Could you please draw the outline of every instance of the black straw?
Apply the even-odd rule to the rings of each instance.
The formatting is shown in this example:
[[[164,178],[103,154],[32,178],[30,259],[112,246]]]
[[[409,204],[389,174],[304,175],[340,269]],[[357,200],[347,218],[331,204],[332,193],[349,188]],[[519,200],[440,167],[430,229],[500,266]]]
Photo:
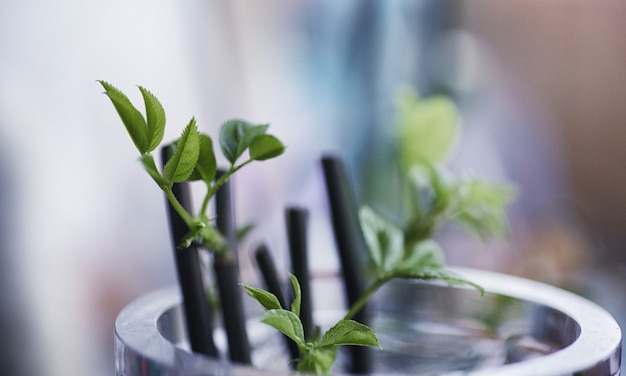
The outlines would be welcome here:
[[[183,249],[177,249],[183,238],[189,231],[185,223],[171,205],[167,201],[169,225],[174,252],[174,256],[179,284],[183,301],[184,311],[187,327],[187,332],[192,351],[214,357],[218,357],[218,351],[213,340],[213,325],[210,304],[206,296],[201,270],[197,246],[193,244]],[[178,183],[173,186],[172,190],[177,199],[186,210],[191,211],[192,204],[188,183]],[[161,153],[163,164],[168,158],[167,147],[162,147]]]
[[[216,253],[214,260],[214,268],[222,309],[224,325],[228,341],[230,361],[245,364],[251,364],[251,352],[245,324],[245,315],[242,303],[241,289],[239,282],[236,254],[235,224],[232,206],[230,184],[227,182],[218,189],[215,202],[216,224],[218,229],[228,243],[230,252],[220,254]],[[225,171],[218,171],[218,179]]]
[[[254,251],[254,256],[258,267],[261,273],[266,289],[276,296],[282,308],[289,309],[281,287],[280,279],[276,270],[274,262],[268,249],[265,244],[259,244]],[[299,355],[297,344],[287,336],[283,336],[291,355],[291,359],[297,359]],[[295,362],[291,362],[292,366],[295,366]]]
[[[307,220],[308,214],[307,210],[302,208],[291,207],[286,209],[286,222],[289,248],[291,259],[292,272],[298,279],[301,289],[301,305],[300,316],[303,326],[305,337],[306,338],[314,333],[315,329],[313,318],[312,300],[309,273],[308,260],[307,233]]]
[[[365,286],[363,266],[363,256],[367,250],[359,222],[357,203],[346,168],[341,158],[337,156],[326,155],[322,157],[322,164],[325,177],[334,234],[344,279],[347,303],[350,307],[365,293]],[[352,346],[350,350],[352,365],[351,373],[368,373],[371,368],[371,358],[368,354],[368,347]],[[354,320],[366,324],[366,306],[354,316]]]
[[[227,240],[230,250],[234,257],[235,263],[238,269],[238,250],[236,246],[237,242],[236,235],[236,227],[233,207],[234,207],[232,199],[231,183],[227,180],[217,192],[215,198],[216,226],[220,232]],[[223,169],[218,169],[215,179],[219,179],[225,172]]]

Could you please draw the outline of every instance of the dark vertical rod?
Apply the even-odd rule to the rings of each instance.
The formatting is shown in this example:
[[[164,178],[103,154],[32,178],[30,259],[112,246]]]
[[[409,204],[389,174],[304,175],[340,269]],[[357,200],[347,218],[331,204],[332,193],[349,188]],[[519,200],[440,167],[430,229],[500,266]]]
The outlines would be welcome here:
[[[167,210],[177,275],[181,292],[187,327],[187,332],[192,351],[214,357],[218,357],[218,351],[213,340],[213,326],[210,303],[206,297],[197,247],[195,243],[185,249],[177,249],[183,238],[189,231],[185,222],[167,201]],[[192,205],[188,183],[174,184],[172,190],[177,199],[186,210],[191,211]],[[161,154],[163,164],[168,158],[167,147],[162,147]]]
[[[236,223],[234,213],[234,206],[232,198],[231,182],[227,180],[217,192],[215,198],[215,208],[216,216],[215,220],[216,226],[222,235],[226,238],[231,252],[234,258],[237,270],[239,266],[238,261],[238,254],[236,234]],[[219,179],[226,171],[222,169],[218,169],[215,179]]]
[[[301,305],[300,316],[303,326],[305,338],[311,335],[315,330],[315,326],[313,320],[312,294],[310,284],[308,260],[307,231],[307,225],[308,213],[306,209],[294,207],[288,207],[285,213],[289,248],[291,259],[291,264],[292,272],[298,279],[301,289]]]
[[[261,244],[255,248],[254,255],[257,265],[261,273],[266,289],[276,296],[282,308],[289,309],[289,307],[282,290],[280,279],[276,270],[275,264],[267,247],[265,244]],[[288,348],[291,355],[291,359],[297,359],[299,355],[297,344],[287,336],[283,336],[286,342]],[[295,361],[290,364],[295,367]]]
[[[267,247],[265,244],[260,244],[255,248],[254,253],[255,260],[262,276],[265,287],[267,290],[276,296],[282,308],[289,309],[281,285],[280,279],[276,270],[275,264]]]
[[[357,203],[347,170],[341,158],[337,156],[325,155],[322,159],[322,165],[325,178],[334,235],[345,285],[347,303],[350,307],[365,293],[365,276],[363,268],[363,263],[366,247],[359,221]],[[354,345],[350,349],[351,363],[351,373],[368,373],[371,368],[371,358],[368,354],[369,348]],[[366,324],[366,306],[354,316],[354,320]]]
[[[245,324],[246,323],[241,294],[242,290],[239,284],[238,268],[236,254],[235,224],[231,196],[231,182],[227,182],[218,189],[215,199],[216,226],[228,243],[230,252],[222,254],[215,254],[214,263],[214,268],[222,309],[224,324],[228,341],[229,355],[231,361],[244,364],[251,364],[251,351]],[[222,175],[225,171],[219,170],[217,178]]]

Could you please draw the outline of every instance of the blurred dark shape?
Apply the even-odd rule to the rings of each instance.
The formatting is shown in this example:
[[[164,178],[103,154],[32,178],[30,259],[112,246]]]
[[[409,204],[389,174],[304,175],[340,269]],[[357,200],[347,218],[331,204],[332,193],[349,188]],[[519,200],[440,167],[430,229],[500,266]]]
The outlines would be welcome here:
[[[6,150],[5,145],[0,144],[0,374],[5,375],[39,375],[37,361],[41,357],[33,353],[35,349],[31,346],[32,336],[27,320],[29,316],[25,310],[23,294],[25,293],[16,274],[15,258],[18,251],[12,236],[17,228],[15,197],[15,182],[12,178],[8,157],[10,153]]]

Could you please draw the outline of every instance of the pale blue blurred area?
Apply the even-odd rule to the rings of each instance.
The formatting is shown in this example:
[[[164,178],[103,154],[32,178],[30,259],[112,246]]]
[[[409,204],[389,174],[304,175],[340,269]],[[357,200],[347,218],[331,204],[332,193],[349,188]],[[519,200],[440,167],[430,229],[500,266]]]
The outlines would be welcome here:
[[[7,144],[0,141],[0,305],[0,332],[2,336],[0,340],[0,368],[5,375],[32,375],[39,374],[41,370],[41,365],[37,359],[28,359],[22,355],[25,349],[35,349],[36,338],[33,331],[30,327],[33,317],[25,307],[25,300],[22,287],[15,284],[19,273],[13,268],[18,257],[15,234],[19,223],[19,215],[16,210],[15,199],[17,195],[12,166],[8,162],[7,157],[13,152]],[[0,132],[0,140],[2,139],[2,132]]]
[[[554,115],[500,61],[486,43],[470,31],[461,29],[466,11],[459,1],[254,1],[113,0],[97,3],[74,0],[9,2],[0,0],[0,153],[4,161],[1,182],[10,181],[10,212],[2,206],[2,223],[11,217],[10,243],[0,243],[2,267],[13,270],[10,292],[29,313],[23,317],[32,336],[22,344],[26,358],[39,360],[47,375],[110,375],[113,369],[112,330],[114,317],[126,303],[145,292],[175,282],[163,197],[137,161],[138,155],[96,79],[104,79],[119,87],[140,104],[138,84],[148,88],[162,101],[169,119],[165,139],[174,139],[191,116],[195,116],[202,131],[213,133],[224,120],[234,117],[271,123],[270,130],[287,143],[287,153],[279,159],[250,166],[235,178],[237,217],[241,223],[258,223],[252,240],[265,240],[285,267],[284,206],[297,204],[311,209],[311,263],[317,272],[337,269],[318,160],[323,152],[338,152],[348,161],[360,200],[381,204],[392,198],[387,181],[393,156],[393,97],[398,84],[411,84],[423,94],[444,93],[453,96],[463,114],[462,144],[450,164],[456,169],[471,169],[480,175],[515,181],[523,192],[512,211],[512,243],[498,242],[485,247],[452,231],[447,238],[450,262],[507,271],[564,284],[580,279],[593,258],[585,248],[588,243],[576,217],[570,224],[572,192],[568,184],[559,128],[552,126]],[[543,247],[544,234],[549,245],[574,242],[563,254],[531,253]],[[557,234],[537,233],[538,226],[555,225]],[[243,278],[256,278],[245,256]],[[541,260],[544,269],[538,270],[527,255]]]

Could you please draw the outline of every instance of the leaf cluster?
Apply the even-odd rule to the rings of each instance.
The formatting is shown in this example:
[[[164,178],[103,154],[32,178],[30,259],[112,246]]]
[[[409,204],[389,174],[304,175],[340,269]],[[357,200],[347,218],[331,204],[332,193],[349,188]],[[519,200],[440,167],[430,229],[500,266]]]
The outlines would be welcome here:
[[[448,97],[439,96],[421,100],[413,90],[405,88],[399,98],[397,125],[399,138],[398,147],[398,167],[407,192],[405,206],[407,212],[405,222],[399,225],[385,219],[368,207],[363,207],[360,212],[360,221],[375,274],[373,289],[392,278],[406,278],[443,280],[451,283],[472,285],[482,293],[482,289],[471,282],[465,280],[445,269],[445,261],[441,247],[433,238],[438,230],[447,223],[456,223],[483,240],[493,236],[503,236],[507,231],[506,206],[514,196],[514,188],[505,184],[493,184],[472,176],[456,176],[441,163],[445,157],[449,155],[459,130],[459,116],[453,103]]]
[[[243,284],[247,293],[263,306],[265,311],[261,319],[262,322],[278,330],[297,344],[300,356],[296,361],[298,371],[319,374],[328,374],[335,360],[338,346],[346,345],[369,346],[381,346],[372,329],[355,321],[347,319],[342,319],[320,336],[318,335],[313,338],[305,338],[303,326],[300,317],[301,293],[299,282],[295,276],[290,274],[290,278],[294,292],[295,297],[289,310],[281,306],[276,296],[268,291]]]
[[[157,167],[152,152],[161,144],[164,134],[166,119],[163,107],[156,97],[148,90],[138,86],[143,98],[146,117],[137,109],[123,92],[107,82],[100,80],[99,82],[105,90],[140,155],[141,164],[154,181],[165,193],[168,200],[187,225],[190,231],[180,246],[187,247],[194,241],[201,243],[205,248],[220,252],[226,251],[226,244],[219,232],[212,226],[206,213],[209,201],[232,174],[253,161],[264,161],[281,155],[285,149],[283,143],[274,136],[267,133],[268,124],[252,124],[244,120],[236,119],[226,121],[220,128],[219,139],[219,147],[229,163],[229,169],[216,180],[217,168],[216,157],[212,137],[198,131],[195,118],[192,118],[184,128],[180,137],[169,145],[169,157],[161,172]],[[203,181],[207,189],[199,214],[194,215],[183,208],[172,192],[173,184],[189,181]],[[248,158],[240,161],[247,150]]]
[[[365,205],[359,212],[361,224],[370,255],[370,260],[374,266],[375,276],[374,286],[378,286],[393,278],[432,280],[441,280],[455,284],[464,284],[474,286],[482,295],[483,289],[479,286],[445,269],[445,259],[441,248],[437,242],[430,238],[425,238],[418,241],[411,241],[400,227],[382,217]]]
[[[396,125],[398,137],[398,159],[399,169],[408,191],[407,206],[409,210],[407,225],[403,228],[411,244],[429,238],[446,222],[455,222],[483,240],[493,236],[503,236],[507,231],[506,206],[515,196],[515,189],[507,184],[496,184],[471,176],[456,176],[443,165],[444,159],[450,155],[459,132],[460,117],[454,104],[450,98],[442,96],[434,96],[423,100],[412,88],[403,88],[398,96]]]
[[[446,223],[455,223],[461,226],[479,238],[485,240],[491,237],[500,237],[508,233],[508,223],[506,213],[506,206],[515,196],[515,189],[507,184],[491,183],[474,176],[455,176],[442,165],[432,165],[424,163],[414,165],[410,170],[406,179],[408,198],[406,207],[408,211],[408,218],[405,231],[410,241],[414,242],[431,237]]]

